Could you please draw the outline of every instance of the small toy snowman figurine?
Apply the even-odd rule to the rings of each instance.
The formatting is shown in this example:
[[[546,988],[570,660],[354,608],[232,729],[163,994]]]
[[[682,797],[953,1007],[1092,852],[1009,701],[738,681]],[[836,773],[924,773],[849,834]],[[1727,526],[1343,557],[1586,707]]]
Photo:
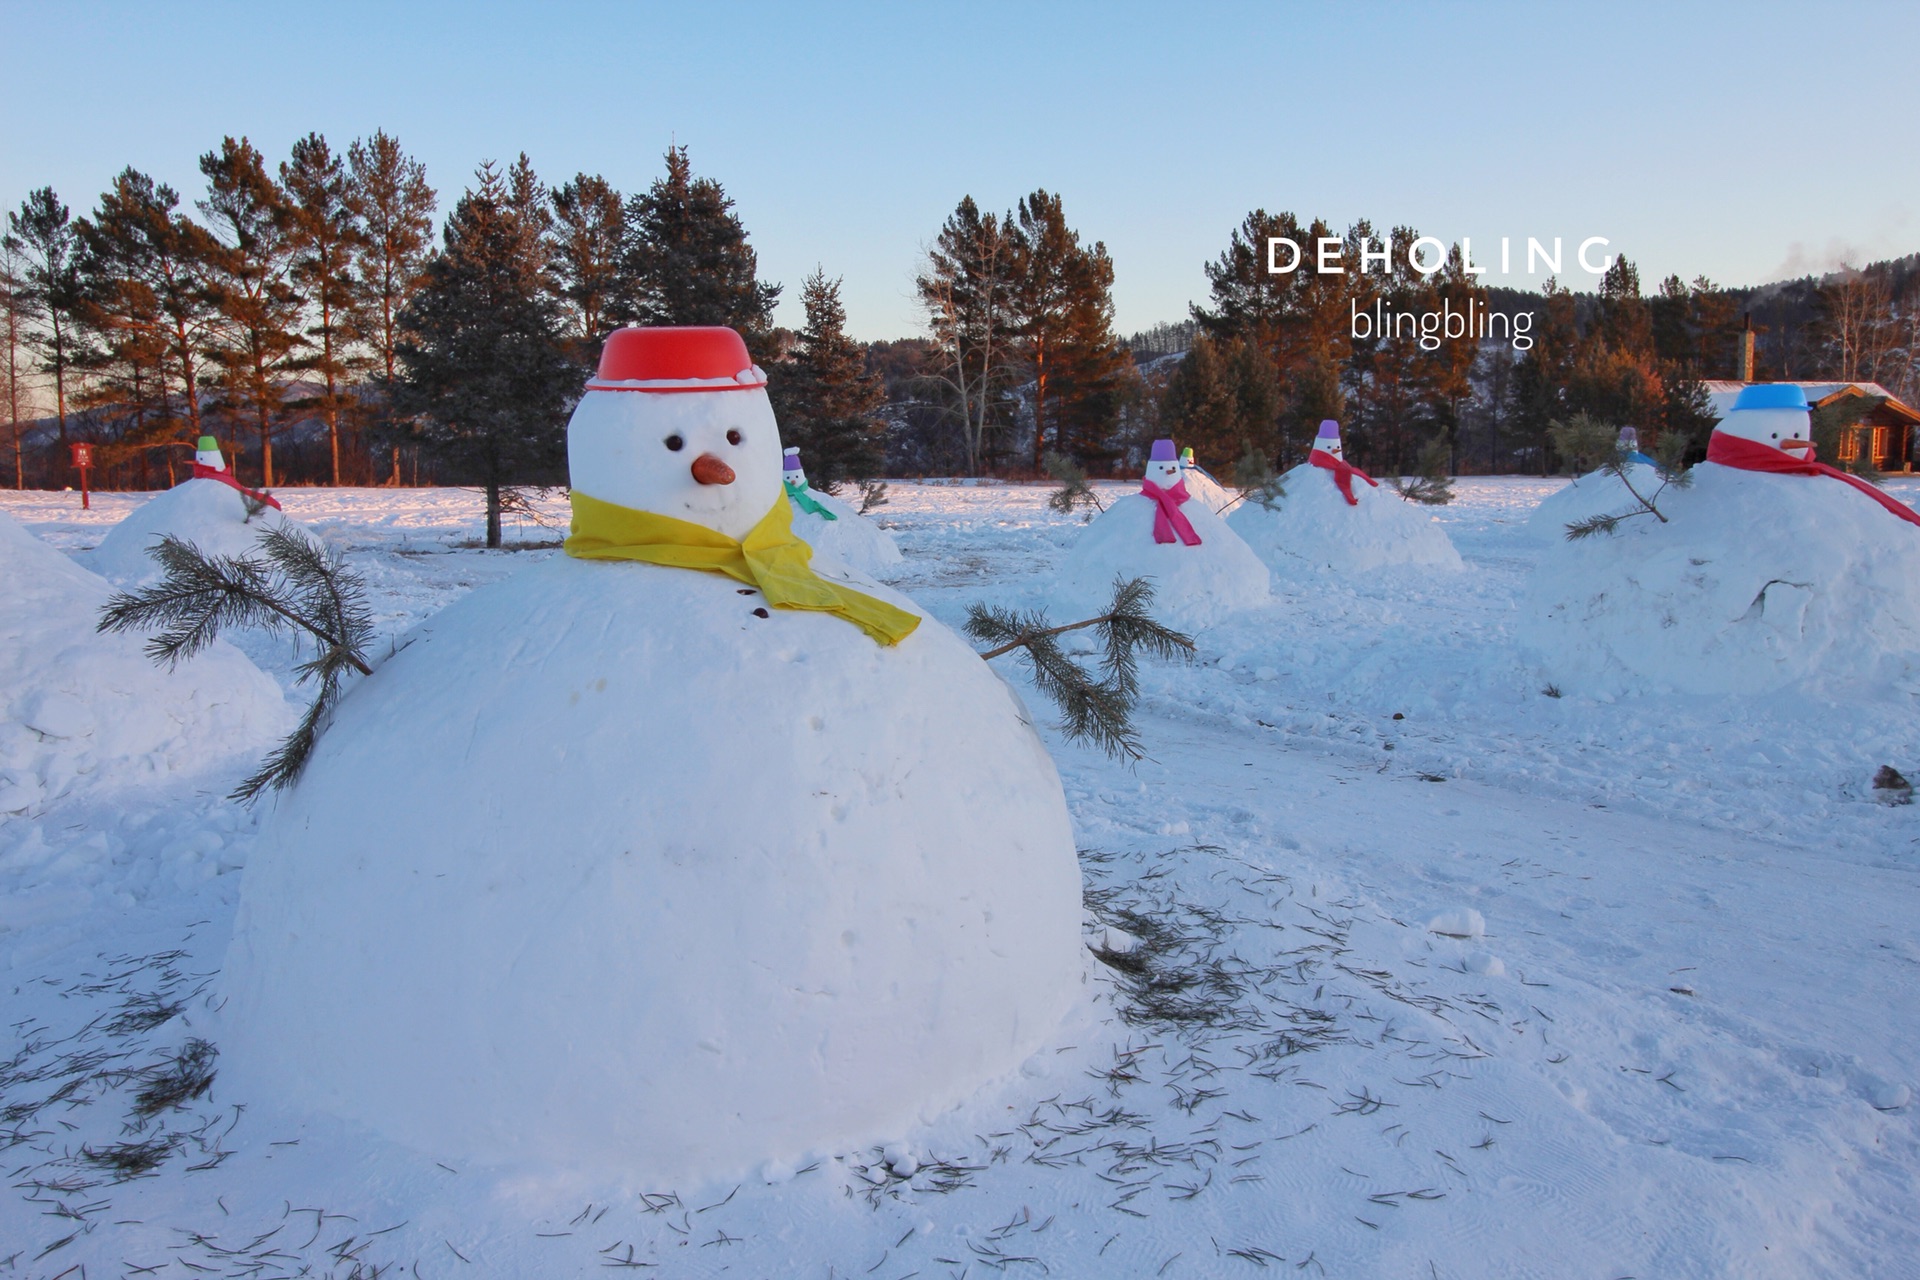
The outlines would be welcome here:
[[[1350,506],[1358,506],[1358,499],[1352,487],[1352,479],[1357,476],[1371,486],[1378,487],[1378,483],[1364,472],[1346,462],[1339,425],[1336,420],[1323,420],[1320,424],[1309,458],[1309,464],[1331,472],[1334,482]]]
[[[789,499],[801,512],[818,516],[827,521],[837,521],[837,515],[817,501],[811,493],[797,447],[788,447],[784,449],[783,466],[783,482]]]
[[[1153,443],[1142,486],[1142,494],[1157,505],[1152,532],[1155,542],[1170,543],[1177,539],[1188,547],[1201,545],[1202,540],[1181,508],[1191,498],[1183,482],[1183,470],[1171,439],[1157,439]]]

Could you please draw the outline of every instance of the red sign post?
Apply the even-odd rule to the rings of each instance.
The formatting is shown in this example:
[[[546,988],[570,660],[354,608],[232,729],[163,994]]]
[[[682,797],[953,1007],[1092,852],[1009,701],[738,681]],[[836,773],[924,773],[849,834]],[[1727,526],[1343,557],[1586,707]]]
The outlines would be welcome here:
[[[79,471],[80,477],[83,509],[90,509],[88,485],[88,470],[91,465],[91,446],[87,443],[72,443],[70,446],[73,466]]]

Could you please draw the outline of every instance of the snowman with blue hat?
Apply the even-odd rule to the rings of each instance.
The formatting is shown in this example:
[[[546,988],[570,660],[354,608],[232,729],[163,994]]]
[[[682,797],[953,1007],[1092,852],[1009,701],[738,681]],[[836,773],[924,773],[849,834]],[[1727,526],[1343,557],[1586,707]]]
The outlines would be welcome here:
[[[831,494],[810,488],[797,446],[784,448],[782,474],[786,495],[793,508],[793,532],[824,555],[872,577],[902,562],[902,554],[889,533]]]
[[[1546,677],[1569,692],[1675,691],[1708,694],[1766,694],[1785,688],[1840,697],[1877,697],[1920,692],[1920,515],[1876,487],[1816,460],[1805,393],[1795,383],[1746,386],[1710,438],[1706,461],[1603,533],[1551,545],[1539,563],[1523,604],[1522,639],[1539,655]]]

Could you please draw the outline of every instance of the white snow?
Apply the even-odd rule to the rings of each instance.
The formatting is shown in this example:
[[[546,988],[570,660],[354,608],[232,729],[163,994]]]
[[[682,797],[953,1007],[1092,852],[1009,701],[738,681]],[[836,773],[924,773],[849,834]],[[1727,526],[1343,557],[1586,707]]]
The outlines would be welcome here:
[[[1542,500],[1527,521],[1527,533],[1545,544],[1564,540],[1568,525],[1600,515],[1617,515],[1640,509],[1640,503],[1619,477],[1602,470],[1596,470],[1569,481],[1564,488]],[[1660,494],[1662,482],[1657,467],[1635,461],[1628,466],[1628,478],[1637,493],[1650,498]]]
[[[1547,546],[1523,604],[1523,638],[1540,652],[1545,676],[1561,688],[1613,695],[1630,690],[1763,694],[1784,688],[1872,697],[1908,696],[1920,690],[1920,528],[1901,520],[1841,481],[1823,476],[1770,475],[1705,463],[1693,468],[1690,488],[1668,491],[1658,502],[1664,521],[1648,513],[1625,521],[1615,532]]]
[[[124,586],[157,579],[161,571],[148,550],[167,534],[192,544],[206,554],[238,556],[256,553],[260,533],[287,523],[281,511],[269,506],[249,519],[244,498],[236,489],[214,479],[190,479],[141,503],[110,530],[85,563],[101,575]]]
[[[1202,503],[1191,499],[1179,507],[1202,542],[1197,546],[1153,540],[1157,504],[1137,491],[1109,499],[1106,509],[1087,526],[1061,564],[1049,611],[1054,621],[1065,622],[1098,614],[1111,600],[1116,578],[1149,577],[1155,592],[1153,613],[1177,627],[1189,630],[1209,627],[1236,613],[1268,603],[1271,576],[1255,554],[1229,526]]]
[[[289,710],[278,685],[223,640],[169,674],[156,669],[144,653],[144,636],[97,633],[100,610],[112,592],[108,583],[39,540],[10,515],[0,510],[0,825],[11,815],[35,822],[66,797],[109,795],[137,785],[160,785],[197,777],[239,753],[256,752],[287,726]]]
[[[1234,502],[1236,495],[1230,492],[1203,468],[1182,466],[1182,481],[1191,499],[1202,504],[1218,515]]]
[[[859,514],[855,507],[821,490],[808,489],[809,496],[821,506],[834,513],[836,518],[831,521],[793,505],[793,532],[821,553],[868,575],[881,575],[902,560],[900,549],[887,531],[876,523]]]
[[[257,816],[222,799],[250,758],[157,789],[77,790],[38,820],[0,820],[0,1041],[11,1174],[0,1234],[22,1275],[212,1272],[535,1276],[631,1268],[666,1275],[1311,1275],[1558,1276],[1899,1275],[1919,1250],[1920,1150],[1911,1095],[1919,1052],[1916,809],[1868,803],[1877,766],[1920,767],[1913,699],[1836,681],[1766,695],[1546,694],[1516,634],[1527,579],[1548,552],[1523,529],[1532,507],[1564,481],[1460,479],[1455,503],[1433,513],[1470,565],[1468,574],[1282,578],[1272,601],[1204,632],[1195,664],[1143,665],[1145,760],[1126,767],[1047,737],[1063,779],[1092,908],[1082,937],[1135,939],[1124,958],[1221,986],[1224,1015],[1211,1022],[1140,1002],[1121,969],[1098,962],[1084,1002],[1018,1069],[951,1109],[873,1143],[762,1167],[743,1179],[662,1181],[563,1169],[507,1177],[458,1159],[440,1162],[341,1122],[295,1118],[234,1080],[212,1005]],[[976,599],[1020,608],[1051,602],[1053,573],[1084,527],[1045,508],[1046,486],[895,481],[886,520],[908,556],[887,579],[950,624]],[[385,642],[553,550],[475,551],[482,505],[471,491],[290,491],[282,499],[366,571]],[[49,544],[81,552],[137,498],[0,494]],[[223,1051],[209,1093],[139,1119],[133,1095],[197,1035]],[[1471,942],[1426,931],[1439,913],[1479,910],[1491,936]],[[102,1160],[146,1142],[155,1167],[122,1182]],[[242,645],[286,684],[295,655],[242,637]],[[509,530],[550,548],[556,528]]]
[[[1251,500],[1236,506],[1226,521],[1278,575],[1287,576],[1306,570],[1330,570],[1344,574],[1400,566],[1459,571],[1465,566],[1432,509],[1405,500],[1383,479],[1377,488],[1356,477],[1351,481],[1357,505],[1348,505],[1330,472],[1304,462],[1283,474],[1284,495],[1273,509]]]

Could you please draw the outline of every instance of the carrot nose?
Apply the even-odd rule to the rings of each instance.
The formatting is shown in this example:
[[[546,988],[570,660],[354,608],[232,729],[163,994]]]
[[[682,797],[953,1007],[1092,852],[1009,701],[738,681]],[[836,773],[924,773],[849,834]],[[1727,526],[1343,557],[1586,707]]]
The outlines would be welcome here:
[[[691,474],[696,481],[704,485],[724,485],[732,483],[737,478],[732,468],[717,456],[710,453],[702,453],[691,465]]]

